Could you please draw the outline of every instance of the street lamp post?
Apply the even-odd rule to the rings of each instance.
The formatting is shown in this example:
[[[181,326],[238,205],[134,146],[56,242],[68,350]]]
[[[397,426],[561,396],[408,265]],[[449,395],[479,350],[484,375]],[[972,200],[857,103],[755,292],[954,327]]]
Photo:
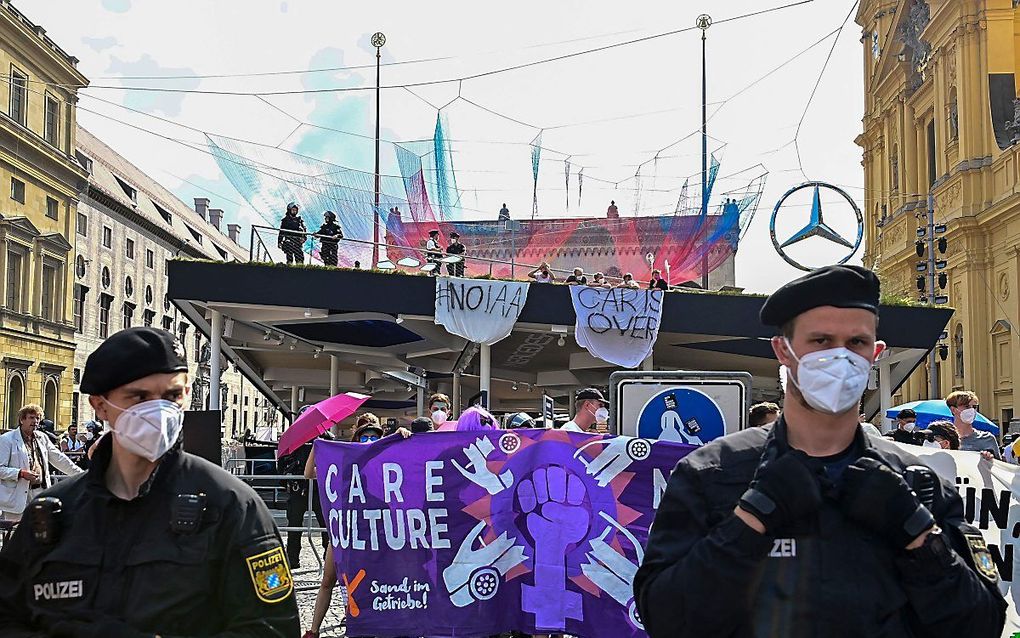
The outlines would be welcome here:
[[[376,103],[375,150],[375,172],[373,244],[373,267],[379,263],[380,225],[379,207],[380,203],[380,87],[381,49],[386,44],[386,36],[381,32],[376,32],[371,39],[371,43],[377,50]]]
[[[708,166],[707,143],[707,78],[706,47],[707,31],[713,22],[708,14],[702,14],[697,19],[696,25],[702,32],[702,125],[701,129],[702,139],[702,174],[701,179],[702,183],[701,216],[703,224],[707,224],[708,200]],[[707,232],[703,232],[702,278],[702,288],[707,290],[709,286],[708,279],[709,275],[708,270],[709,264],[708,247],[704,245],[704,238],[707,237]]]

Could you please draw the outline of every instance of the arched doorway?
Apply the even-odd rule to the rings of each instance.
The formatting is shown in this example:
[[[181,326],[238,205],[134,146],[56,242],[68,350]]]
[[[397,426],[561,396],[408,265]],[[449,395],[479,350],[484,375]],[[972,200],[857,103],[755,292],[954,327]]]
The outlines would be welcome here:
[[[5,427],[12,429],[18,426],[17,412],[24,406],[25,396],[25,389],[24,378],[18,372],[8,371],[8,380],[6,398],[8,408],[6,418]]]

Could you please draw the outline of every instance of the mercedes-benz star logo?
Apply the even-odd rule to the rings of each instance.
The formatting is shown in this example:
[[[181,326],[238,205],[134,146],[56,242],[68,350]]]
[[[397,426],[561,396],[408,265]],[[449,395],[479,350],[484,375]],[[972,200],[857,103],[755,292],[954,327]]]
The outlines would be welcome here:
[[[818,237],[832,243],[848,248],[851,251],[836,263],[845,264],[857,251],[862,241],[864,225],[862,213],[851,197],[843,190],[833,185],[822,182],[806,182],[790,189],[781,197],[775,206],[770,221],[770,234],[775,250],[787,263],[801,270],[809,271],[815,269],[797,262],[786,253],[784,249],[812,237]],[[781,207],[790,196],[804,188],[813,188],[813,196],[810,216],[807,224],[781,244],[776,236],[776,219]],[[856,240],[852,243],[830,227],[824,220],[820,192],[822,188],[834,191],[843,197],[849,204],[856,216],[857,226]]]

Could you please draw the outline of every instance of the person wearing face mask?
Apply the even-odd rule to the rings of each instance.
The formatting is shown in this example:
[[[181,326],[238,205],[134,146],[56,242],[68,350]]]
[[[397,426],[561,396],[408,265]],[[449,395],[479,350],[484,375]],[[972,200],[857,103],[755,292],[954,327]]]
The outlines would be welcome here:
[[[562,426],[561,430],[586,433],[598,423],[600,415],[604,417],[603,422],[608,421],[608,403],[601,392],[596,388],[585,388],[577,392],[575,396],[575,413],[572,419]]]
[[[780,328],[771,346],[788,379],[782,415],[774,425],[748,429],[717,439],[685,456],[673,470],[654,520],[634,588],[639,615],[650,638],[724,637],[913,636],[988,638],[1001,636],[1006,610],[994,561],[978,530],[965,523],[963,503],[956,489],[904,449],[880,437],[865,435],[856,417],[872,364],[885,345],[877,339],[879,283],[873,272],[857,266],[838,265],[819,269],[781,287],[766,300],[760,314],[763,324]],[[921,502],[906,480],[927,485]]]
[[[979,412],[979,405],[978,396],[973,392],[964,390],[951,392],[945,400],[953,416],[953,423],[960,436],[960,449],[964,451],[977,451],[987,460],[1001,460],[1001,452],[996,438],[992,433],[977,430],[972,426]]]
[[[918,429],[916,425],[917,416],[915,411],[911,409],[905,409],[898,412],[896,417],[897,425],[896,429],[885,435],[887,437],[899,443],[903,443],[913,445],[922,445],[925,436]]]
[[[60,482],[29,503],[24,520],[0,554],[0,635],[12,638],[47,636],[54,638],[152,638],[156,636],[298,636],[300,629],[293,583],[279,533],[264,502],[251,488],[221,468],[182,450],[180,438],[189,384],[184,348],[170,332],[147,327],[134,327],[111,335],[88,358],[79,386],[99,418],[107,423],[110,433],[98,442],[89,471]]]
[[[428,400],[428,410],[427,414],[431,419],[436,429],[448,421],[452,420],[451,402],[449,397],[442,393],[433,393]]]
[[[280,233],[278,237],[278,247],[284,251],[287,264],[295,263],[304,264],[304,246],[307,230],[303,219],[299,213],[299,207],[294,201],[287,204],[286,213],[280,224]]]
[[[922,432],[924,439],[923,447],[937,447],[942,449],[955,450],[960,450],[960,439],[958,434],[951,421],[945,420],[938,420],[928,424],[926,431]]]

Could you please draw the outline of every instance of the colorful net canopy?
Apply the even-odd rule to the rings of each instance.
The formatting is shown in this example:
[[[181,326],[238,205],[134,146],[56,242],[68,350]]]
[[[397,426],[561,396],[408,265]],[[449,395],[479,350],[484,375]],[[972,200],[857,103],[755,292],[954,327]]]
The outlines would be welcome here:
[[[714,194],[721,164],[714,154],[711,159],[706,190],[709,206],[702,210],[702,185],[686,178],[679,189],[656,188],[656,172],[644,176],[640,166],[625,193],[628,212],[620,213],[614,202],[605,213],[571,216],[538,216],[540,167],[542,161],[541,134],[530,144],[534,197],[532,213],[516,220],[466,207],[454,165],[454,152],[444,117],[440,114],[431,140],[387,144],[393,151],[400,175],[380,175],[378,208],[375,204],[375,175],[278,148],[216,136],[207,136],[208,146],[224,174],[255,210],[276,226],[288,202],[297,201],[309,232],[317,231],[327,210],[336,213],[346,239],[360,240],[341,244],[340,265],[372,264],[376,218],[379,225],[379,258],[394,263],[409,257],[424,263],[430,258],[425,249],[430,231],[438,230],[440,247],[444,250],[450,233],[457,232],[467,249],[466,275],[490,274],[502,278],[523,278],[537,265],[545,261],[561,272],[576,267],[614,277],[629,272],[643,278],[652,267],[667,271],[672,284],[700,278],[703,268],[714,269],[732,257],[755,211],[764,188],[766,174],[757,175],[738,187]],[[571,166],[569,157],[564,162],[566,206],[570,206]],[[574,175],[579,201],[582,187],[591,181],[581,171]],[[305,250],[317,257],[317,242],[309,238]]]

